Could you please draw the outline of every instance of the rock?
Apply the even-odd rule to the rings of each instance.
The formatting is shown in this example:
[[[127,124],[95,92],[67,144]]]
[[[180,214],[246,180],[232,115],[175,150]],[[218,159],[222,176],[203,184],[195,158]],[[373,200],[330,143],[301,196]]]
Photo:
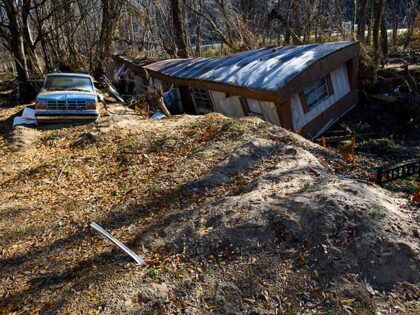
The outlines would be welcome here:
[[[140,302],[144,303],[151,302],[158,302],[162,303],[168,301],[169,295],[169,290],[166,284],[165,283],[161,284],[157,284],[153,283],[141,290],[138,295],[139,301]]]

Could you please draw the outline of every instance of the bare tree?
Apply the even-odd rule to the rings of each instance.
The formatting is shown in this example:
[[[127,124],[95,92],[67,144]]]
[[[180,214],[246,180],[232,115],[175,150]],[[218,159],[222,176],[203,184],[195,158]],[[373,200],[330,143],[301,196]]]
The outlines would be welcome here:
[[[407,25],[408,29],[406,38],[404,44],[404,49],[407,49],[412,38],[413,33],[414,31],[415,19],[417,15],[417,13],[419,9],[419,5],[418,1],[414,0],[410,0],[409,2],[407,14]]]
[[[372,37],[374,56],[374,64],[375,70],[374,79],[376,80],[377,79],[377,75],[376,71],[378,67],[381,60],[381,55],[380,38],[379,38],[382,21],[384,12],[384,1],[386,0],[373,0],[373,17],[372,15],[373,20]]]
[[[125,0],[101,0],[102,12],[102,18],[101,29],[99,37],[99,42],[97,54],[95,74],[100,75],[106,73],[106,63],[109,59],[112,53],[113,41],[113,36],[119,20],[123,4]]]
[[[21,31],[22,21],[19,8],[17,2],[13,0],[3,0],[1,10],[2,8],[2,20],[1,35],[5,40],[3,43],[10,52],[12,53],[15,60],[17,72],[19,80],[23,83],[27,82],[29,75],[27,56],[25,52],[25,44],[23,36]]]
[[[176,54],[178,57],[185,58],[189,58],[188,45],[188,39],[185,24],[185,15],[186,13],[184,0],[171,0],[172,19],[174,31],[174,37],[177,49]]]
[[[279,0],[83,0],[0,0],[0,38],[3,49],[1,60],[14,60],[14,67],[21,82],[53,70],[89,71],[99,75],[105,73],[112,54],[119,52],[150,57],[179,57],[200,56],[203,51],[202,43],[221,44],[212,48],[211,53],[235,52],[273,44],[298,44],[346,39],[349,35],[343,25],[346,20],[351,20],[351,35],[357,34],[358,39],[368,45],[372,45],[372,54],[375,67],[386,61],[389,43],[386,28],[392,26],[392,47],[395,52],[398,47],[398,27],[404,24],[408,29],[404,47],[408,47],[414,32],[414,21],[419,5],[418,0]],[[191,42],[195,45],[194,51]]]
[[[358,18],[358,24],[357,37],[360,41],[364,42],[366,37],[365,32],[366,34],[366,23],[368,4],[368,0],[360,0],[359,2],[359,6],[357,16],[358,14],[357,20]]]

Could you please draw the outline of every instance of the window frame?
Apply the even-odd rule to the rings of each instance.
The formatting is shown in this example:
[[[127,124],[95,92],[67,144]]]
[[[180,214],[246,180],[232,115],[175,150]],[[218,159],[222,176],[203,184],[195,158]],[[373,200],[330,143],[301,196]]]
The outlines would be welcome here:
[[[76,75],[63,75],[55,74],[53,75],[47,75],[43,83],[42,88],[43,89],[47,90],[53,88],[58,90],[56,91],[67,91],[71,89],[71,87],[60,87],[47,86],[47,83],[50,82],[52,83],[54,79],[79,79],[89,81],[90,85],[90,89],[89,93],[95,92],[95,88],[94,83],[91,77]]]
[[[251,111],[246,97],[241,97],[239,98],[241,106],[245,116],[258,117],[264,120],[265,120],[265,117],[264,112],[261,106],[262,105],[260,105],[262,113],[259,113]]]
[[[192,88],[191,91],[193,97],[193,101],[196,108],[197,113],[200,114],[205,114],[209,113],[214,112],[214,107],[212,99],[210,94],[208,90],[204,89],[196,88]],[[205,94],[206,95],[208,102],[208,106],[202,107],[201,105],[201,100],[203,100],[203,95]],[[201,94],[201,98],[200,95],[196,94],[196,91]]]
[[[310,86],[308,87],[312,87],[320,81],[325,79],[325,84],[328,95],[324,98],[320,99],[316,104],[311,107],[309,106],[307,98],[307,95],[305,95],[305,90],[302,90],[299,94],[300,99],[304,112],[307,113],[311,111],[317,107],[334,94],[334,90],[330,74],[327,74],[320,79],[315,82]],[[321,86],[316,89],[320,89],[323,85]]]

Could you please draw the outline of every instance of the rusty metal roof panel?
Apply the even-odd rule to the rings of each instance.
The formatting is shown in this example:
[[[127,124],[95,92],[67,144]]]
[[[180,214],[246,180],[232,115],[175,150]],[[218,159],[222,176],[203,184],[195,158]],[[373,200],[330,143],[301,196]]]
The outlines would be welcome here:
[[[160,61],[147,65],[144,68],[148,70],[155,71],[165,75],[183,79],[188,79],[209,81],[262,91],[274,92],[279,90],[284,87],[300,73],[319,60],[339,50],[355,44],[355,42],[333,42],[335,43],[318,44],[295,46],[289,46],[281,48],[267,48],[259,49],[243,52],[228,56],[209,58],[187,59],[175,59]]]

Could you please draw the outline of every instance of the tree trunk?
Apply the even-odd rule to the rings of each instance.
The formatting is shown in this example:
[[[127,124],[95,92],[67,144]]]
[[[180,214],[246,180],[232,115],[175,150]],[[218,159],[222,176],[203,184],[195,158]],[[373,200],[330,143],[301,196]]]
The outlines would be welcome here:
[[[196,30],[196,40],[195,55],[196,57],[200,57],[201,55],[201,42],[200,44],[201,38],[201,19],[199,16],[198,18]]]
[[[21,14],[22,18],[22,34],[25,46],[25,51],[29,58],[27,58],[28,68],[33,74],[38,73],[36,74],[42,75],[43,72],[41,66],[40,60],[37,53],[35,49],[34,41],[33,39],[29,21],[31,6],[31,0],[25,0],[22,4]]]
[[[290,44],[290,37],[294,38],[293,39],[293,43],[296,44],[302,44],[301,40],[292,28],[288,20],[285,19],[281,14],[277,12],[276,8],[274,8],[270,13],[268,16],[268,21],[270,22],[274,20],[279,20],[281,24],[282,24],[286,31],[285,40],[286,44]]]
[[[381,21],[381,42],[382,62],[382,66],[384,67],[388,60],[388,53],[389,55],[388,46],[388,36],[384,14],[384,12]]]
[[[414,24],[417,13],[416,6],[416,0],[411,0],[409,6],[408,12],[407,15],[407,19],[408,29],[406,38],[404,44],[404,49],[407,49],[412,38],[414,30]]]
[[[397,50],[398,29],[398,20],[397,7],[396,0],[393,0],[392,3],[392,50],[395,51]]]
[[[5,1],[5,8],[9,23],[8,27],[10,32],[10,48],[15,60],[16,67],[18,78],[21,83],[25,85],[27,82],[29,74],[28,72],[27,57],[26,59],[24,40],[20,31],[19,26],[19,14],[18,9],[14,0],[9,1]]]
[[[195,52],[195,56],[200,58],[201,54],[201,16],[197,16],[196,38],[195,45],[196,43]],[[197,11],[201,12],[202,4],[202,0],[198,0],[197,7]]]
[[[365,42],[366,23],[367,7],[368,0],[360,0],[359,4],[358,15],[358,24],[357,37],[359,41]]]
[[[114,31],[117,26],[121,13],[123,0],[101,0],[102,4],[102,18],[101,29],[99,39],[99,45],[100,47],[97,56],[95,75],[98,77],[106,73],[106,66],[107,62],[111,56],[113,47],[113,35]]]
[[[351,37],[354,38],[355,32],[355,26],[357,18],[357,0],[352,0],[352,13],[351,30]]]
[[[185,22],[185,4],[182,2],[185,0],[171,0],[172,18],[174,33],[174,38],[177,50],[176,55],[181,58],[189,58],[187,33],[184,22]]]
[[[377,76],[377,71],[381,58],[381,49],[379,41],[380,30],[383,17],[384,0],[373,0],[373,22],[372,35],[372,39],[374,54],[374,79],[376,82]]]
[[[293,36],[293,44],[298,45],[303,43],[301,39],[302,32],[301,17],[301,9],[300,5],[297,1],[293,1],[292,4],[292,18],[291,25],[292,23],[292,28],[297,37]]]
[[[376,0],[370,0],[369,2],[370,6],[369,8],[368,27],[368,32],[366,38],[366,43],[370,45],[372,42],[373,27],[374,13],[374,9],[375,5],[374,4]]]

